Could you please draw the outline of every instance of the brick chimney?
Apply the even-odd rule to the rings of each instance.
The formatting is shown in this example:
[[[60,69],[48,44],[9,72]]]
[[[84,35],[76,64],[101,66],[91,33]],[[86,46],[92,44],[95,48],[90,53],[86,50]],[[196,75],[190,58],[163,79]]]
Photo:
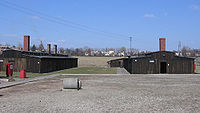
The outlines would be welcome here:
[[[57,54],[57,45],[54,45],[54,54]]]
[[[159,39],[160,47],[160,51],[166,51],[166,38],[161,38]]]
[[[29,51],[30,49],[30,36],[26,35],[24,37],[24,48],[23,46],[24,51]]]
[[[51,54],[51,44],[47,44],[47,53]]]

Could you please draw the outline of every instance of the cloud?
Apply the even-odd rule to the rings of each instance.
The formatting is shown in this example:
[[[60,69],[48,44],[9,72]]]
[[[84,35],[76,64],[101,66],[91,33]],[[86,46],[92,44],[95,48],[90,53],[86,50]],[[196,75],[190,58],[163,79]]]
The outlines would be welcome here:
[[[49,41],[46,43],[50,44],[54,45],[54,44],[58,45],[62,45],[66,43],[68,41],[66,40],[57,40],[55,41]]]
[[[43,41],[47,39],[44,37],[34,37],[34,40],[39,41]]]
[[[60,16],[57,16],[57,18],[62,19],[64,17]]]
[[[153,14],[145,14],[144,17],[147,18],[154,18],[156,16]]]
[[[40,41],[42,41],[43,45],[45,44],[46,45],[45,41],[46,43],[46,38],[44,37],[31,37],[31,44],[37,44],[35,45],[40,44]]]
[[[168,13],[164,13],[164,16],[168,16]]]
[[[65,43],[67,41],[65,40],[58,40],[59,43]]]
[[[57,43],[52,41],[48,41],[50,42],[47,42],[47,44],[51,44],[52,45],[56,44],[57,46]]]
[[[17,38],[17,35],[13,34],[0,34],[0,37],[7,38]]]
[[[32,16],[32,19],[40,19],[40,16]]]
[[[200,10],[200,6],[196,5],[191,5],[190,8],[194,10]]]

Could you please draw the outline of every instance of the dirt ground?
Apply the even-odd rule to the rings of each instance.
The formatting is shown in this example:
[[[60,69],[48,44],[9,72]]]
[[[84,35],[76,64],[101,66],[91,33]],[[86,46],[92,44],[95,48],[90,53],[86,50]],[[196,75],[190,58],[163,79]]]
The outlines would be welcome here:
[[[84,57],[81,56],[76,57],[79,59],[78,66],[81,67],[85,67],[98,66],[96,67],[108,66],[107,61],[114,59],[123,58],[121,57],[86,57],[82,56]]]
[[[0,90],[0,112],[3,113],[46,113],[51,113],[66,112],[70,113],[75,112],[93,113],[95,112],[99,113],[106,112],[110,113],[141,112],[175,112],[173,113],[182,112],[200,112],[200,75],[114,75],[110,76],[108,75],[100,76],[102,75],[91,76],[83,75],[81,76],[60,76],[55,78],[43,80],[37,82],[33,82],[26,84],[12,87]],[[77,77],[81,79],[83,83],[83,89],[79,90],[61,91],[62,85],[62,79],[68,77]]]

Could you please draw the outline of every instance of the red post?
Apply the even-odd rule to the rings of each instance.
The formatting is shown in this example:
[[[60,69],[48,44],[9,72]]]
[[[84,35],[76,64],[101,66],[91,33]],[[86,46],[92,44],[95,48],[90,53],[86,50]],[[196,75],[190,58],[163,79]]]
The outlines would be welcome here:
[[[194,64],[194,70],[196,70],[196,64]]]
[[[7,63],[6,66],[6,73],[7,77],[14,75],[13,74],[13,64],[9,63]]]
[[[26,78],[26,71],[24,70],[20,70],[19,78]]]

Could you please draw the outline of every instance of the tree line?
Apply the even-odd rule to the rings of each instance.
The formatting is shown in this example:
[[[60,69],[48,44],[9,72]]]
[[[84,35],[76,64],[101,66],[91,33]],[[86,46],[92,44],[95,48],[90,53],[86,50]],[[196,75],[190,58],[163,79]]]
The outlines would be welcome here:
[[[62,47],[58,48],[58,53],[61,54],[66,54],[72,56],[126,56],[133,55],[144,54],[148,52],[140,51],[138,50],[140,49],[131,48],[133,49],[127,49],[127,48],[123,46],[119,48],[91,48],[87,46],[85,46],[81,48],[64,48]],[[179,51],[173,51],[179,56],[191,57],[200,56],[200,49],[193,49],[187,46],[183,46]],[[38,46],[34,44],[31,46],[30,50],[33,51],[41,52],[45,52],[48,50],[44,48],[42,41],[40,41],[40,44]],[[13,45],[11,47],[11,45],[7,43],[4,45],[0,44],[0,46],[6,46],[15,49],[19,50],[23,50],[22,46],[23,45],[19,43],[17,46]],[[52,51],[53,53],[53,49],[52,47]],[[152,51],[147,51],[150,52]]]

